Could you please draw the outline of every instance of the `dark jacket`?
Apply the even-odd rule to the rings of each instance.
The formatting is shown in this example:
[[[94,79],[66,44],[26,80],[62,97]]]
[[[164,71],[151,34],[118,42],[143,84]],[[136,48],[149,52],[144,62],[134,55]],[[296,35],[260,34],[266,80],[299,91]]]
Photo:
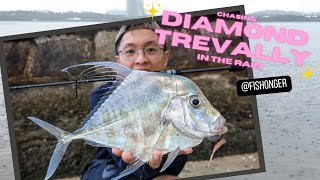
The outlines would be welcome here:
[[[90,162],[83,171],[81,179],[84,180],[101,180],[110,179],[118,175],[118,173],[123,171],[129,165],[123,161],[120,157],[115,156],[112,152],[111,148],[99,148],[99,151],[96,156],[95,159]],[[150,168],[147,164],[141,167],[133,173],[121,179],[151,179],[164,174],[177,175],[181,172],[187,160],[187,155],[179,155],[169,167],[165,171],[161,173],[159,172],[165,161],[168,156],[164,155],[161,164],[159,168],[155,169]],[[108,88],[113,84],[108,83],[97,88],[91,93],[89,101],[90,105],[90,110],[92,110],[98,102],[108,90]],[[110,176],[108,178],[108,172]]]

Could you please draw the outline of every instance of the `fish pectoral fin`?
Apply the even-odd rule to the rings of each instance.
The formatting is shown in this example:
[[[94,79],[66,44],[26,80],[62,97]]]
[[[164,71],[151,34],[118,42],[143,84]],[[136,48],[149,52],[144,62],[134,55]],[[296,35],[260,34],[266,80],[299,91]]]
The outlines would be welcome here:
[[[136,159],[136,160],[129,164],[125,170],[121,172],[120,173],[119,175],[111,179],[112,180],[117,180],[126,176],[134,172],[139,168],[147,162],[145,162],[139,159]]]
[[[178,155],[181,149],[179,148],[177,148],[177,149],[169,153],[168,157],[165,163],[161,169],[160,172],[162,172],[170,166],[170,165],[175,159]]]

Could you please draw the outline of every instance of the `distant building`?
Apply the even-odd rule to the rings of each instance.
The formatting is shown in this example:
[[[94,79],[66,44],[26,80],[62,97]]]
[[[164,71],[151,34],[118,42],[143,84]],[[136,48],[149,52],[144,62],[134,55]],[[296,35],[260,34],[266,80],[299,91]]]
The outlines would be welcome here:
[[[72,18],[67,18],[68,21],[81,21],[83,19],[78,17],[74,17]]]
[[[142,0],[127,0],[127,9],[126,7],[127,11],[128,17],[138,17],[145,16],[144,3],[144,1]]]

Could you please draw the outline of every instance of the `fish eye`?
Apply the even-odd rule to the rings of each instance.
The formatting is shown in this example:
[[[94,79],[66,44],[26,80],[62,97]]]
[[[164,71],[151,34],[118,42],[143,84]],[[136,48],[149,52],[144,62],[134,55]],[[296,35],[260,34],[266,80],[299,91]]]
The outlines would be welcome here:
[[[190,96],[189,99],[189,103],[192,107],[197,108],[201,105],[201,102],[198,96],[194,95],[192,96]]]

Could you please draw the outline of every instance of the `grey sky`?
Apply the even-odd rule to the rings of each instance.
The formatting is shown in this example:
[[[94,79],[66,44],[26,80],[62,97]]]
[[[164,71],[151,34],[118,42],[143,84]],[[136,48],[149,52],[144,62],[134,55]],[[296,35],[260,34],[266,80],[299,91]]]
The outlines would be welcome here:
[[[320,4],[319,0],[153,0],[156,4],[160,3],[160,10],[172,10],[180,12],[193,11],[199,10],[210,9],[229,6],[240,5],[244,4],[247,13],[265,10],[284,10],[289,11],[312,12],[320,12]],[[0,0],[0,10],[48,10],[57,12],[76,11],[74,12],[88,11],[101,13],[105,13],[107,10],[116,9],[126,9],[126,0],[79,0],[75,1],[67,0]],[[152,0],[145,0],[145,6],[147,2],[151,3]]]

